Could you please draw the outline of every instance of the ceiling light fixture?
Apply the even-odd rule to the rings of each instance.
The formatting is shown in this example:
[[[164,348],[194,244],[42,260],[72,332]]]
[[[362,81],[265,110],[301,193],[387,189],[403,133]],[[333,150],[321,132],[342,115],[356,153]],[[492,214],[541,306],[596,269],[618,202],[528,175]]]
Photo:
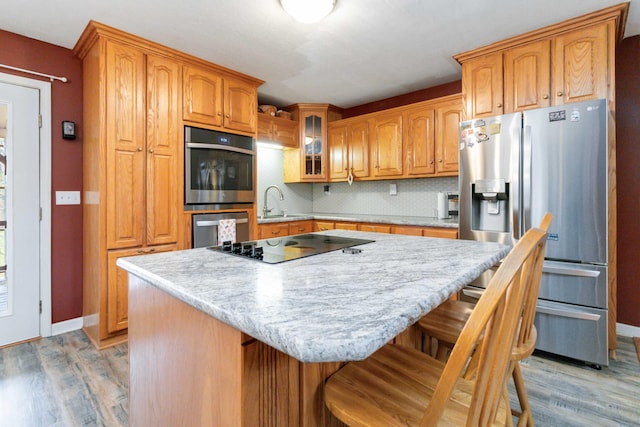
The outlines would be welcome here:
[[[295,19],[300,22],[307,24],[318,22],[332,11],[337,0],[279,0],[284,10]]]

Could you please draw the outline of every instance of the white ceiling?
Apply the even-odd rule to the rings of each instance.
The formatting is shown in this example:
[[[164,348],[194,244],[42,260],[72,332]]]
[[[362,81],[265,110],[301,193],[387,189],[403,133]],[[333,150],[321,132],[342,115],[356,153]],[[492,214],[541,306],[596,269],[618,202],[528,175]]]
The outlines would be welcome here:
[[[92,19],[266,81],[259,89],[260,101],[282,106],[297,102],[331,103],[346,108],[460,79],[460,67],[452,55],[619,3],[621,0],[338,0],[334,11],[318,24],[307,25],[298,23],[283,12],[278,0],[28,0],[5,0],[0,15],[1,29],[72,49],[88,21]],[[640,0],[631,0],[625,36],[640,34]]]

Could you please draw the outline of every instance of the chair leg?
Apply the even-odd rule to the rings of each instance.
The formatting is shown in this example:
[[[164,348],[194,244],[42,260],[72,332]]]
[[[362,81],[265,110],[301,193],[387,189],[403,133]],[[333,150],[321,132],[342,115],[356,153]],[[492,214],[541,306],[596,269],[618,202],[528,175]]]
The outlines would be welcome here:
[[[524,382],[518,361],[513,361],[512,375],[514,382],[521,410],[519,415],[518,426],[524,426],[533,427],[534,425],[533,419]]]

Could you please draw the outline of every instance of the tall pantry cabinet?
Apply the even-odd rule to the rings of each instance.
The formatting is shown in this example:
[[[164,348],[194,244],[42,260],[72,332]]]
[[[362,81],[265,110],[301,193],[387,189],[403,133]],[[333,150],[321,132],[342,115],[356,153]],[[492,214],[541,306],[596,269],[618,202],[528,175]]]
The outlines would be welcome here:
[[[125,340],[128,323],[128,276],[114,265],[119,257],[177,249],[179,238],[180,192],[179,168],[181,157],[179,146],[181,139],[180,100],[181,65],[172,59],[147,51],[120,33],[112,33],[110,28],[90,24],[76,46],[76,52],[83,60],[84,97],[83,172],[84,208],[83,314],[85,331],[98,349]]]

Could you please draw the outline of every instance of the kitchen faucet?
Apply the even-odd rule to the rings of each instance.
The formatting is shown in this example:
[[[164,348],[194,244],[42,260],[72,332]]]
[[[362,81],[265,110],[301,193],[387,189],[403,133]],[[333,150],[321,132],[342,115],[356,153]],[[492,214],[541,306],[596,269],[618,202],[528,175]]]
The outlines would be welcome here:
[[[269,190],[269,189],[274,188],[279,192],[279,197],[282,202],[284,200],[284,196],[280,188],[276,185],[270,185],[265,189],[264,196],[264,202],[263,213],[262,217],[265,218],[267,217],[268,213],[272,211],[272,209],[268,209],[267,202],[267,194]]]

